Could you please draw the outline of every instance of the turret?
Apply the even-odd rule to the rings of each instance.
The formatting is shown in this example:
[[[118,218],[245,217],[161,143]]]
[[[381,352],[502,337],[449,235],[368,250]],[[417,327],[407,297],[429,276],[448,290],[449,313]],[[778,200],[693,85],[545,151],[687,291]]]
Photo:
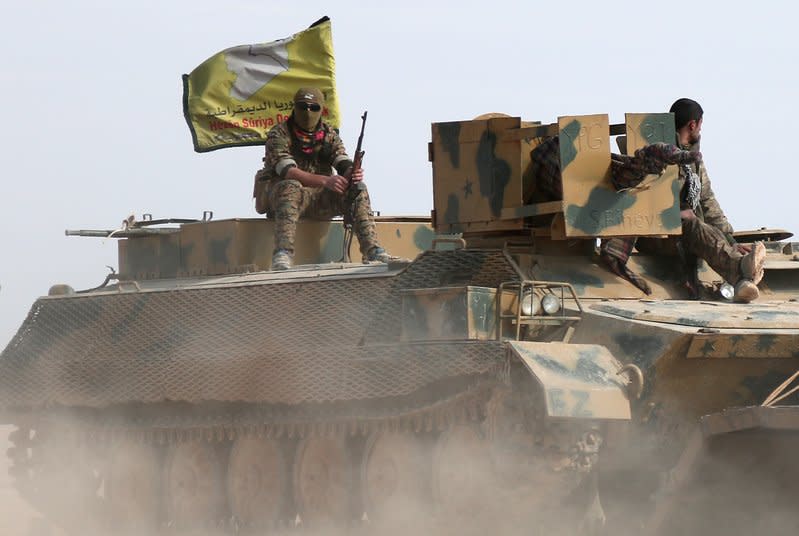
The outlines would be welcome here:
[[[488,115],[473,120],[433,124],[429,156],[433,168],[434,196],[433,222],[437,233],[461,233],[469,241],[492,239],[502,242],[514,237],[541,238],[559,241],[578,238],[605,238],[619,236],[659,236],[680,234],[680,225],[676,166],[669,166],[662,175],[644,178],[648,188],[634,193],[615,190],[610,179],[611,157],[611,136],[624,135],[625,147],[630,154],[642,146],[658,142],[673,143],[675,138],[673,114],[636,114],[626,114],[624,124],[610,125],[606,114],[560,117],[556,123],[523,122],[519,117]],[[531,152],[543,142],[555,136],[559,138],[559,152],[556,156],[562,174],[562,198],[542,201],[531,164]]]

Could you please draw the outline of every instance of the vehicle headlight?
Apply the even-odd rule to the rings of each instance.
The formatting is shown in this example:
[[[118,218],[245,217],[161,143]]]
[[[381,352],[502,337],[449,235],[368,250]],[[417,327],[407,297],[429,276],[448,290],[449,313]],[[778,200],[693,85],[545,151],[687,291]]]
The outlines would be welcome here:
[[[521,314],[524,316],[534,316],[540,314],[541,308],[541,299],[533,291],[529,290],[524,292],[521,301]]]
[[[547,294],[542,301],[542,306],[545,313],[549,315],[552,315],[558,312],[561,308],[561,302],[559,298],[552,294]]]

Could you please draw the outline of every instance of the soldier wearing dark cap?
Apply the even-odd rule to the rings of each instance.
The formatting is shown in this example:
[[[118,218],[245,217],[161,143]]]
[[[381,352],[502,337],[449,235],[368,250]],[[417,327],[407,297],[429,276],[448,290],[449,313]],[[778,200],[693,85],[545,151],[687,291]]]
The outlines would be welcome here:
[[[682,184],[680,195],[680,212],[682,224],[681,240],[642,238],[637,239],[637,246],[640,251],[658,253],[678,253],[693,272],[688,282],[694,293],[698,292],[696,285],[696,271],[691,259],[700,258],[727,281],[735,286],[734,301],[747,303],[759,297],[757,285],[762,278],[766,252],[762,242],[757,242],[751,247],[737,244],[732,235],[733,229],[715,197],[704,163],[700,157],[696,161],[679,163],[679,179]],[[697,102],[685,97],[674,102],[669,111],[674,114],[678,145],[682,150],[699,155],[703,110]],[[634,238],[627,239],[619,238],[603,242],[601,254],[606,263],[617,273],[625,276],[646,291],[647,285],[637,281],[638,277],[630,273],[625,266],[629,254],[636,243]]]
[[[363,170],[352,171],[353,164],[337,132],[322,120],[323,94],[318,88],[302,88],[294,95],[294,108],[288,120],[273,127],[268,133],[263,168],[257,175],[257,181],[264,181],[262,189],[256,188],[256,209],[275,220],[274,247],[272,261],[272,270],[285,270],[292,266],[297,221],[303,216],[324,219],[343,214],[351,199],[353,204],[353,229],[359,241],[364,262],[387,262],[392,259],[378,243],[368,195],[364,184],[355,197],[346,195],[351,178],[354,185],[363,181]]]

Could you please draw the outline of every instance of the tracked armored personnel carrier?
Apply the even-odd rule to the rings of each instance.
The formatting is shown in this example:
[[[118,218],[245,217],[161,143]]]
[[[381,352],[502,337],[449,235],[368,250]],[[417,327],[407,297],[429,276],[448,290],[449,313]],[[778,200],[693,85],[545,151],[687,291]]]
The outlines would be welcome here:
[[[716,293],[724,282],[707,267],[700,272],[708,294],[703,301],[687,301],[674,259],[633,255],[628,263],[651,285],[651,296],[604,268],[596,258],[597,239],[620,236],[666,236],[680,234],[675,170],[651,178],[646,191],[616,192],[608,178],[611,136],[625,134],[629,149],[674,138],[670,114],[628,114],[625,124],[611,125],[606,115],[567,117],[546,125],[493,114],[476,120],[433,124],[429,150],[434,182],[433,220],[378,218],[378,233],[391,252],[414,261],[372,265],[341,262],[341,222],[303,222],[293,270],[270,272],[272,223],[264,220],[130,221],[120,230],[78,233],[119,238],[119,270],[94,290],[78,291],[59,284],[37,302],[0,359],[0,405],[4,422],[15,425],[9,454],[18,491],[54,522],[77,534],[93,527],[156,533],[203,529],[253,533],[282,526],[345,527],[377,532],[418,522],[425,533],[440,527],[525,533],[611,531],[615,533],[696,533],[726,524],[732,533],[796,523],[797,466],[792,459],[799,436],[799,413],[790,382],[799,366],[799,245],[784,241],[790,233],[764,230],[738,236],[739,241],[765,240],[769,253],[759,301],[746,305],[729,303]],[[561,138],[562,199],[535,203],[529,172],[531,149],[555,134]]]

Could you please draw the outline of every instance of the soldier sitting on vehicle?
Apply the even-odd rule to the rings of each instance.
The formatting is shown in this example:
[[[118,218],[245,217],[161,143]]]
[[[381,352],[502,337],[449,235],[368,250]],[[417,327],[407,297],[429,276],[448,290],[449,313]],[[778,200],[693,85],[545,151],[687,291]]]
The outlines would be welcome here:
[[[617,189],[633,187],[649,173],[661,173],[669,163],[679,165],[680,197],[680,213],[683,233],[679,239],[636,238],[632,237],[603,240],[600,249],[600,257],[610,270],[630,281],[647,294],[652,292],[647,282],[627,267],[627,261],[636,244],[641,252],[675,255],[680,257],[686,273],[685,283],[692,297],[699,297],[699,286],[696,269],[696,259],[701,258],[727,281],[735,286],[734,300],[746,304],[759,296],[757,285],[762,278],[765,258],[765,248],[762,242],[756,242],[753,247],[737,244],[732,235],[733,230],[715,198],[699,149],[703,112],[699,104],[689,99],[678,99],[669,110],[674,113],[678,145],[652,144],[636,151],[634,156],[612,155],[611,166],[612,182]],[[538,146],[531,154],[531,168],[535,177],[539,201],[562,198],[557,137]]]
[[[363,182],[363,169],[357,169],[353,174],[353,164],[336,130],[322,120],[323,92],[317,88],[302,88],[294,95],[294,108],[289,119],[273,127],[268,133],[263,167],[256,176],[255,198],[257,211],[275,220],[272,270],[286,270],[292,266],[297,221],[303,216],[319,219],[326,219],[352,210],[352,225],[359,242],[364,262],[388,262],[393,259],[378,243],[368,193]]]

